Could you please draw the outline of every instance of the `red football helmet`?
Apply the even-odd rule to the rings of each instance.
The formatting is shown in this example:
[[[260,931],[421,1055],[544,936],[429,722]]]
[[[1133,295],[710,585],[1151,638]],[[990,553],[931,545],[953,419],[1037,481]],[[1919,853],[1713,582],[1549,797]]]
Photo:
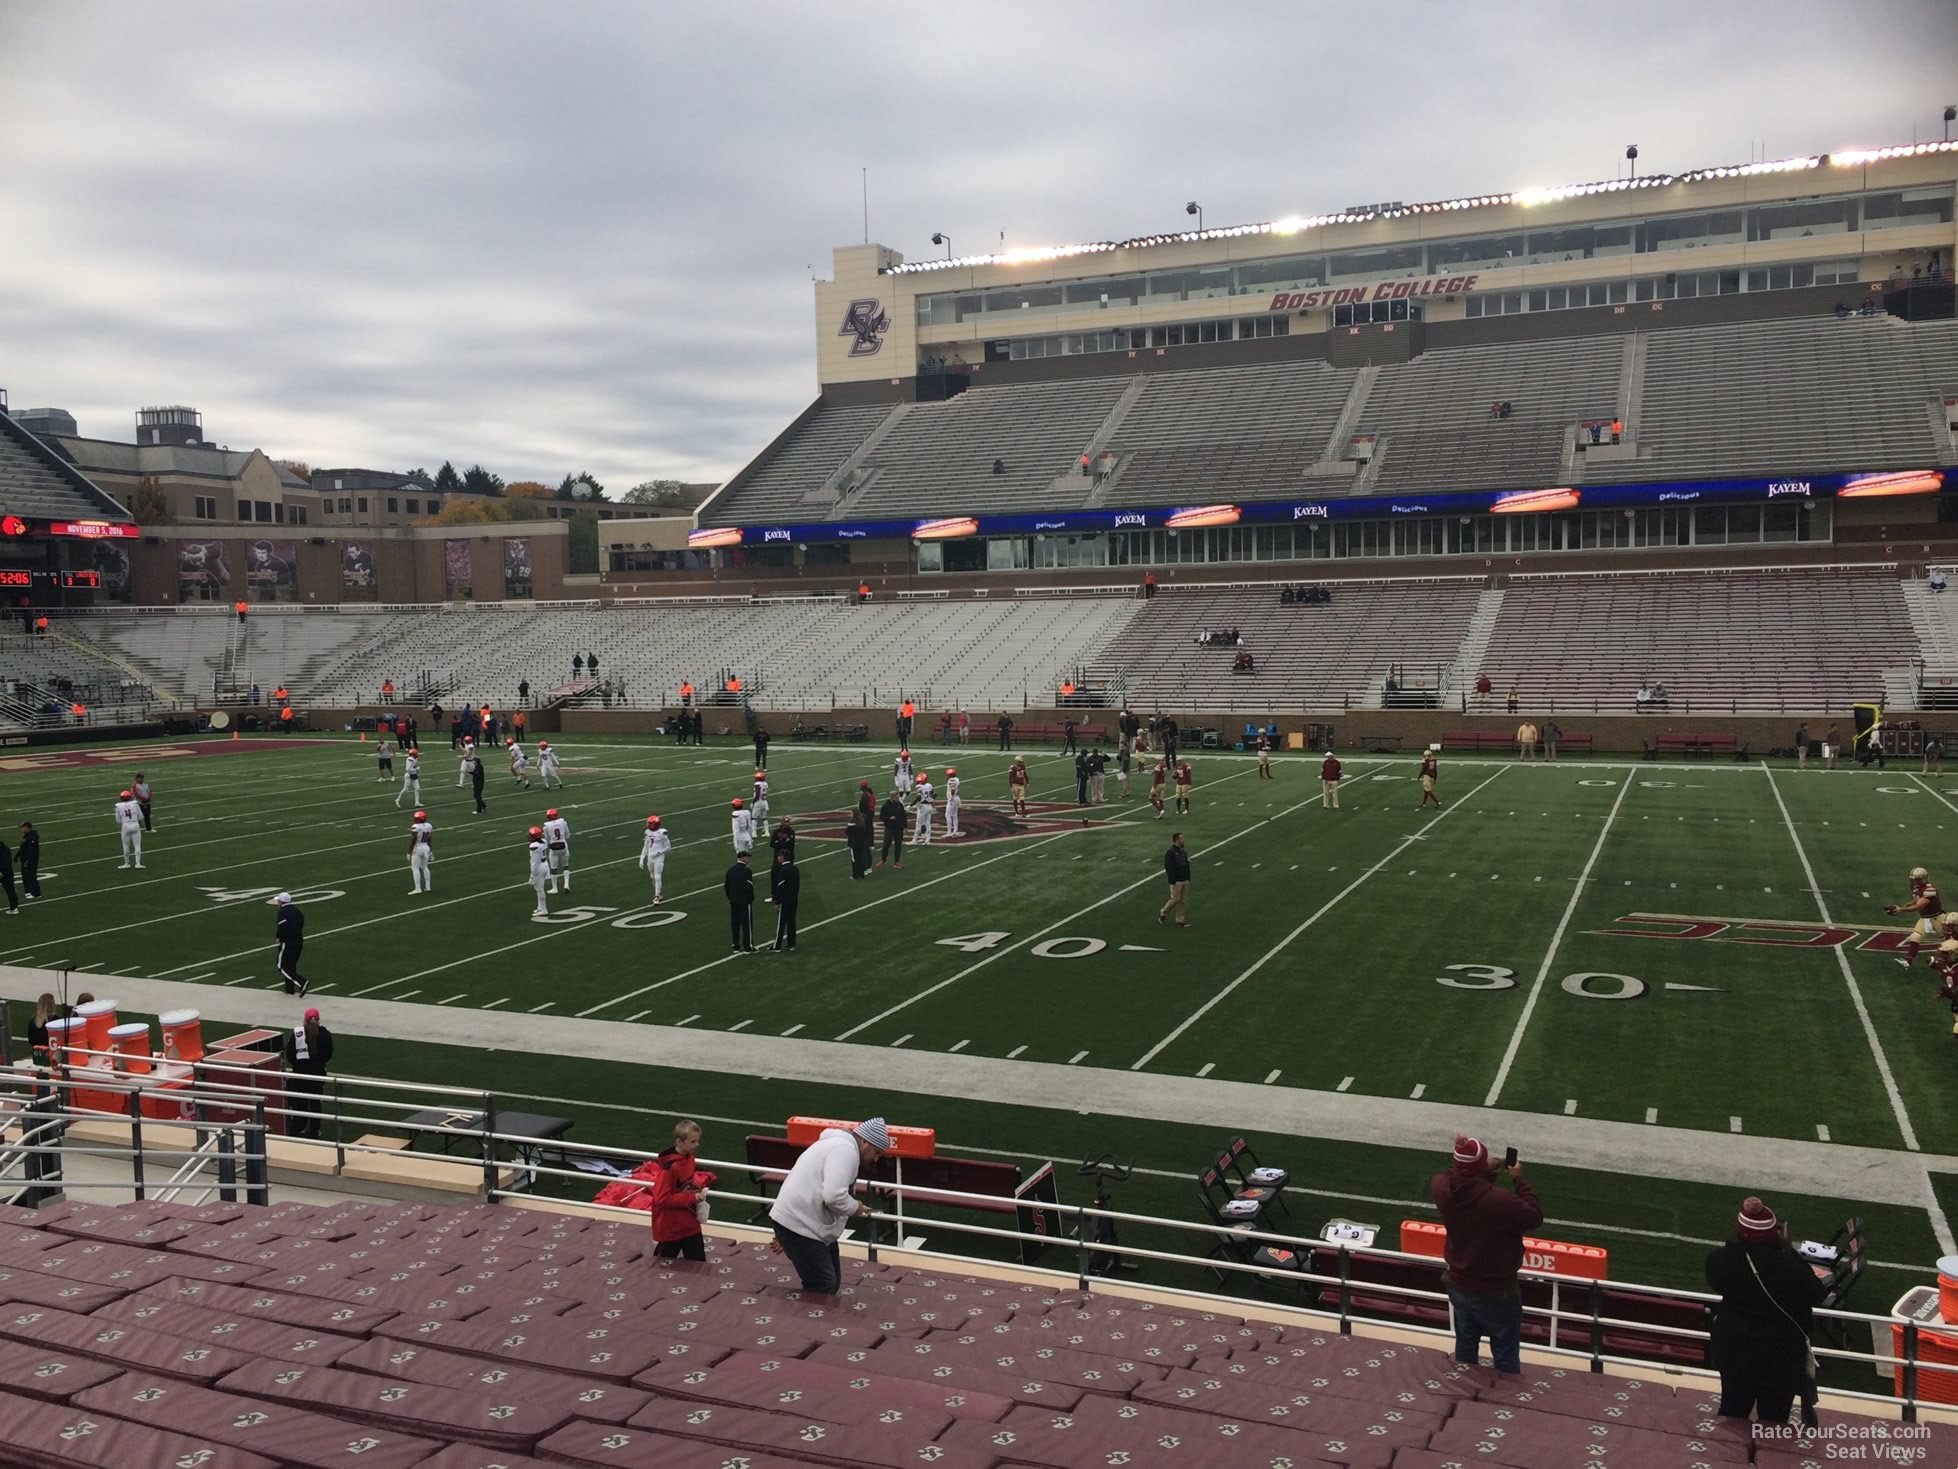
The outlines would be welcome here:
[[[738,809],[742,808],[744,803],[741,797],[732,798],[731,805],[734,809]]]
[[[417,822],[427,821],[427,814],[425,810],[418,810],[413,813],[413,819]]]
[[[947,767],[944,774],[948,777],[954,777],[957,773],[955,767]]]
[[[765,780],[765,772],[759,770],[755,772],[754,779],[758,781]]]
[[[546,819],[557,819],[559,815],[558,808],[548,808],[546,814]]]
[[[658,829],[661,825],[661,818],[656,814],[652,814],[648,816],[646,823],[647,827],[651,829]]]
[[[538,748],[542,750],[550,748],[548,740],[540,739],[538,742]]]
[[[541,827],[533,826],[528,829],[528,835],[530,839],[535,840],[541,839],[542,835]]]
[[[132,791],[129,789],[123,789],[120,793],[119,799],[125,801],[133,799]]]

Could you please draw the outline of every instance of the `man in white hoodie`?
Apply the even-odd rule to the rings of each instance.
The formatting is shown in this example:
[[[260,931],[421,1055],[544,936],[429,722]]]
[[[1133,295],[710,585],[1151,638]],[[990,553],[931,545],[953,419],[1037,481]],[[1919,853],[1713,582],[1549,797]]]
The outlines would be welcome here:
[[[849,1129],[828,1128],[798,1158],[783,1181],[769,1212],[775,1238],[770,1248],[786,1255],[797,1271],[804,1291],[825,1295],[836,1295],[841,1283],[839,1241],[854,1218],[870,1214],[871,1205],[852,1194],[861,1170],[874,1168],[891,1144],[883,1118],[871,1118]]]

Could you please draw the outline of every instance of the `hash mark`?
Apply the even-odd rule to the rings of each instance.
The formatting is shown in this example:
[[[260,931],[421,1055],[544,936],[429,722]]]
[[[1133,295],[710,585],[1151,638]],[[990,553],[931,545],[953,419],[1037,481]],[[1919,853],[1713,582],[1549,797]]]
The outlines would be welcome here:
[[[556,1001],[546,1001],[532,1008],[529,1013],[536,1014],[555,1006]]]
[[[483,1006],[484,1009],[493,1009],[507,1003],[509,997],[502,997]]]
[[[1335,1090],[1339,1092],[1347,1092],[1356,1078],[1348,1076],[1341,1080]]]
[[[1576,1099],[1567,1099],[1564,1105],[1563,1113],[1567,1116],[1576,1115],[1578,1104]]]
[[[635,1023],[642,1019],[652,1011],[643,1009],[627,1019],[626,1023]]]
[[[745,1019],[736,1023],[728,1028],[730,1032],[736,1032],[741,1030],[752,1024],[752,1019]]]
[[[1211,1062],[1207,1062],[1196,1072],[1196,1076],[1200,1078],[1209,1075],[1214,1068],[1215,1063]]]
[[[677,1022],[675,1022],[676,1026],[685,1026],[700,1018],[699,1014],[693,1014]]]
[[[1273,1069],[1264,1080],[1264,1084],[1270,1084],[1276,1080],[1281,1074],[1281,1069]]]
[[[901,1047],[912,1038],[912,1033],[906,1033],[889,1043],[892,1048]]]
[[[1083,1059],[1090,1053],[1086,1050],[1082,1050],[1074,1055],[1067,1064],[1072,1065],[1076,1064]]]
[[[1656,1124],[1658,1120],[1659,1110],[1657,1107],[1647,1107],[1645,1115],[1645,1120],[1647,1124]]]
[[[447,1005],[466,997],[466,991],[449,997],[438,1002],[438,1005]]]
[[[785,1037],[792,1036],[804,1028],[804,1023],[797,1023],[781,1033]]]
[[[1007,1055],[1007,1059],[1014,1059],[1021,1055],[1028,1047],[1023,1044],[1010,1051]]]
[[[414,989],[400,994],[392,998],[396,1000],[406,1000],[422,992],[418,989]]]
[[[1817,1137],[1818,1141],[1826,1143],[1831,1141],[1830,1128],[1824,1124],[1818,1124],[1816,1128]]]
[[[1425,1091],[1425,1084],[1417,1084],[1414,1088],[1410,1095],[1410,1100],[1417,1100],[1421,1098]]]
[[[955,1053],[964,1049],[969,1043],[969,1039],[962,1039],[948,1048],[948,1053]]]
[[[1729,1123],[1729,1127],[1730,1133],[1738,1134],[1742,1132],[1742,1118],[1739,1116],[1730,1116]]]

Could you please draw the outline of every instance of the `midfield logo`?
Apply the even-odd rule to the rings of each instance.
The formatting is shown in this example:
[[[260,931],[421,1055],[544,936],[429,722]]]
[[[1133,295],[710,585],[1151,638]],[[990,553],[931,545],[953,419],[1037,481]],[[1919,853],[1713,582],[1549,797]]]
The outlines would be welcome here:
[[[1856,951],[1878,954],[1900,954],[1910,935],[1910,930],[1867,925],[1696,916],[1672,914],[1634,913],[1616,919],[1612,926],[1587,931],[1599,935],[1716,942],[1819,949],[1851,944]]]
[[[984,804],[963,799],[960,811],[960,836],[950,839],[948,844],[965,845],[1045,837],[1115,826],[1113,819],[1090,816],[1084,821],[1080,813],[1087,809],[1061,803],[1028,802],[1028,816],[1014,816],[1008,803]],[[812,840],[846,841],[849,809],[796,814],[793,819],[799,837]],[[940,792],[934,820],[934,844],[944,840],[944,801]],[[874,841],[882,842],[881,822],[872,828]],[[914,819],[907,808],[907,844]]]

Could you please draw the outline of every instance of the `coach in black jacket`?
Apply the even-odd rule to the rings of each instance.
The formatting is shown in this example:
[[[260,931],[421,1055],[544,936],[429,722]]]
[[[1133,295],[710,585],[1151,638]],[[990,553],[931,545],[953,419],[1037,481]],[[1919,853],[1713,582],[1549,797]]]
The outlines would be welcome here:
[[[38,832],[31,822],[22,822],[20,839],[16,854],[19,866],[23,893],[27,898],[39,898],[41,894],[38,878],[38,866],[40,855],[40,840]]]
[[[277,966],[287,994],[305,995],[310,983],[301,973],[298,966],[303,946],[304,914],[288,893],[282,892],[273,899],[277,909],[275,932],[278,953]]]
[[[790,856],[778,849],[771,875],[772,898],[777,911],[777,926],[772,947],[777,951],[793,951],[796,946],[800,882],[800,873]]]
[[[883,804],[880,813],[884,836],[882,855],[877,865],[881,867],[888,862],[895,867],[901,868],[903,847],[907,823],[906,809],[899,797],[894,793]]]
[[[748,853],[742,851],[724,875],[724,891],[729,902],[732,946],[734,952],[753,952],[752,911],[754,899],[754,883]]]

